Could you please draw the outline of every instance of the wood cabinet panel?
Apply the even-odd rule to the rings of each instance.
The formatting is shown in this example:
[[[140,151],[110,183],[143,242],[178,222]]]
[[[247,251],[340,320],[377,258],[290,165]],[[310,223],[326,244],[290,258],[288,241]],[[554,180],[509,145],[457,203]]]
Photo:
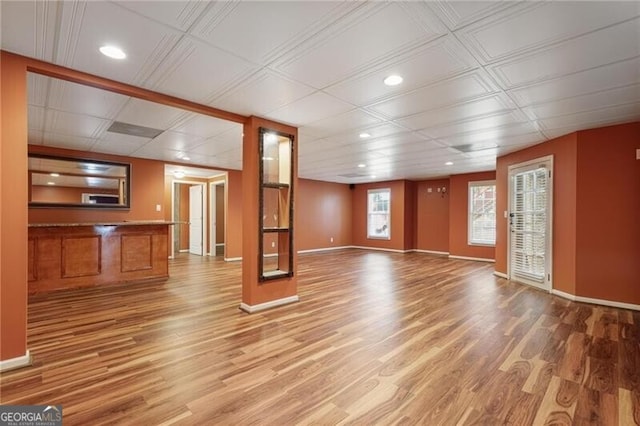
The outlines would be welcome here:
[[[29,290],[30,294],[65,289],[138,282],[168,278],[168,246],[169,224],[127,224],[123,225],[38,226],[29,228]]]

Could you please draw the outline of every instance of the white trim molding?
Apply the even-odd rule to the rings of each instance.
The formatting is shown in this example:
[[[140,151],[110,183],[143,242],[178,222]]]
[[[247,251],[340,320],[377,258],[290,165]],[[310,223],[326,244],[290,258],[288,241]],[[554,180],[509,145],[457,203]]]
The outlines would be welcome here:
[[[233,257],[229,258],[224,258],[225,261],[230,262],[237,261],[241,261],[242,259],[242,257]]]
[[[296,252],[299,254],[312,253],[330,251],[348,249],[353,248],[353,246],[337,246],[335,247],[320,248],[314,249],[300,250]]]
[[[369,250],[382,251],[398,253],[407,253],[415,251],[413,249],[407,250],[394,249],[382,248],[375,247],[361,246],[350,246],[350,248],[359,249]]]
[[[0,361],[0,372],[2,372],[29,366],[32,364],[32,359],[29,350],[27,350],[25,355],[18,357],[6,360]]]
[[[449,256],[450,253],[448,252],[440,251],[426,250],[418,249],[414,249],[411,251],[415,252],[428,254],[444,256]]]
[[[296,295],[259,304],[255,305],[249,305],[243,302],[240,305],[240,309],[245,312],[249,313],[253,313],[280,306],[292,303],[298,302],[300,296]]]
[[[493,274],[498,277],[506,279],[509,279],[509,276],[505,273],[500,272],[498,271],[494,271]]]
[[[447,256],[451,259],[465,260],[486,262],[495,263],[495,259],[484,258],[470,257],[454,255]]]
[[[622,302],[612,301],[608,300],[591,298],[573,295],[556,289],[552,289],[551,293],[569,300],[577,302],[600,305],[618,308],[631,310],[640,311],[640,305],[633,304]]]

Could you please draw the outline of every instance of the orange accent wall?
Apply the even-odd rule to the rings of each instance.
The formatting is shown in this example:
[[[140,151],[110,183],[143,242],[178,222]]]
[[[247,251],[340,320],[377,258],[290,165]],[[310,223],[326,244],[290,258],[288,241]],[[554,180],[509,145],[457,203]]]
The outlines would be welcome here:
[[[417,200],[416,199],[417,183],[412,181],[405,181],[405,198],[404,221],[404,250],[411,250],[415,249],[416,235]]]
[[[495,171],[477,173],[454,175],[450,177],[450,188],[448,188],[445,197],[449,197],[450,208],[449,239],[449,251],[450,255],[457,256],[472,257],[484,259],[495,259],[495,247],[468,245],[468,188],[469,182],[476,181],[493,180],[497,177]]]
[[[27,111],[26,62],[21,58],[10,57],[1,51],[0,69],[0,222],[0,359],[5,360],[25,356],[27,349],[26,327],[27,321],[27,263],[28,256],[27,209],[28,197],[27,130]]]
[[[298,179],[298,199],[295,200],[296,222],[295,235],[297,250],[303,250],[347,246],[351,245],[352,221],[351,211],[352,205],[352,195],[348,185],[304,179]]]
[[[215,207],[216,211],[216,227],[215,231],[216,235],[215,241],[211,243],[214,245],[217,243],[222,244],[225,242],[224,228],[225,226],[225,185],[216,185],[214,188],[216,196],[216,203]],[[212,245],[212,254],[215,254],[216,247]]]
[[[449,252],[449,196],[437,191],[438,188],[450,188],[449,179],[441,179],[416,182],[416,207],[415,248],[421,250],[445,252]],[[430,187],[433,192],[428,192]]]
[[[29,152],[34,153],[120,162],[131,164],[131,181],[130,185],[131,191],[130,198],[131,208],[127,210],[93,209],[79,208],[57,208],[53,209],[29,208],[29,223],[63,223],[134,220],[164,220],[164,213],[156,211],[156,204],[164,205],[165,201],[164,188],[164,163],[159,161],[61,149],[43,146],[29,145]]]
[[[226,188],[227,197],[225,201],[227,205],[227,216],[226,220],[227,224],[225,239],[225,258],[239,258],[243,256],[243,173],[240,171],[233,171],[229,170]],[[257,206],[255,216],[257,217]]]
[[[640,304],[640,160],[636,160],[636,149],[640,149],[640,122],[577,132],[577,148],[576,237],[576,295],[586,297]]]
[[[495,270],[507,274],[508,251],[508,219],[504,218],[503,212],[508,210],[508,166],[550,155],[554,155],[553,185],[553,236],[552,240],[553,252],[553,288],[575,295],[576,273],[575,267],[576,253],[576,182],[577,160],[577,138],[575,132],[504,156],[497,159],[496,183],[497,209],[496,261]]]
[[[396,181],[380,182],[364,184],[357,184],[353,190],[352,213],[352,237],[353,245],[357,246],[397,250],[405,250],[405,197],[407,181],[401,180]],[[389,240],[379,239],[367,239],[367,194],[369,189],[381,189],[388,188],[391,190],[391,227]]]
[[[179,208],[178,210],[179,216],[176,221],[187,222],[179,224],[179,239],[178,246],[179,250],[188,250],[190,246],[189,241],[189,225],[188,223],[190,219],[190,184],[180,184],[177,185],[179,196]]]

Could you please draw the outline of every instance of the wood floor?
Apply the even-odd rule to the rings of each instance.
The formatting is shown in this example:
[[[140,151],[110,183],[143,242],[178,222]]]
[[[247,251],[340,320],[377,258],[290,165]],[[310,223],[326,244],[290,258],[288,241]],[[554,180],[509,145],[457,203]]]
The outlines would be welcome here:
[[[251,315],[239,311],[241,265],[213,258],[182,255],[171,265],[171,278],[163,283],[73,291],[31,298],[28,321],[29,347],[35,363],[32,367],[1,374],[1,404],[63,404],[64,425],[132,424],[245,425],[343,424],[510,425],[575,424],[631,425],[640,423],[640,313],[571,302],[495,277],[492,264],[448,259],[419,253],[403,254],[351,250],[299,256],[299,303]]]

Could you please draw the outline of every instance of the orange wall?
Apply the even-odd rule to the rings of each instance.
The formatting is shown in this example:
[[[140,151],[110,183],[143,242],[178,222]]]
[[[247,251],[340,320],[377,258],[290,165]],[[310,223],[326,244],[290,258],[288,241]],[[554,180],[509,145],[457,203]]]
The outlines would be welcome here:
[[[560,137],[502,157],[497,158],[496,184],[497,208],[497,222],[496,261],[495,270],[507,274],[508,246],[508,219],[504,218],[503,212],[508,210],[508,166],[516,164],[553,154],[553,192],[553,255],[553,288],[575,295],[576,273],[575,269],[576,251],[576,181],[577,159],[577,138],[575,133]]]
[[[190,184],[178,184],[177,186],[179,201],[179,208],[178,210],[179,216],[176,221],[187,222],[179,224],[179,235],[178,250],[189,250],[189,225],[188,223],[190,219]]]
[[[449,179],[441,179],[416,182],[416,207],[415,248],[421,250],[444,252],[449,252],[449,196],[436,190],[445,187],[449,189]],[[433,192],[427,192],[430,187]]]
[[[212,242],[212,244],[220,243],[220,244],[224,243],[224,239],[225,237],[224,233],[225,219],[224,213],[225,209],[225,185],[217,185],[213,188],[216,192],[216,230],[215,228],[216,235],[215,242]],[[212,247],[211,253],[215,255],[215,247]]]
[[[26,333],[27,313],[27,239],[28,170],[27,159],[27,110],[26,63],[20,58],[9,57],[3,51],[0,63],[0,185],[0,281],[0,359],[5,360],[25,356],[27,349]]]
[[[164,213],[156,211],[156,204],[164,206],[164,163],[159,161],[77,151],[54,148],[42,146],[29,145],[29,152],[71,157],[103,160],[127,163],[131,163],[131,181],[130,185],[131,191],[130,197],[131,209],[125,210],[74,208],[57,208],[53,209],[29,208],[29,223],[63,223],[109,221],[140,220],[164,220]]]
[[[47,203],[82,203],[82,193],[101,194],[105,194],[118,195],[118,189],[113,190],[87,187],[83,188],[78,187],[46,186],[34,185],[31,189],[31,200],[33,201]]]
[[[449,249],[450,255],[457,256],[471,257],[485,259],[495,259],[495,248],[484,246],[473,246],[468,244],[468,204],[469,182],[475,181],[496,180],[496,171],[456,175],[451,176],[450,181],[450,188],[448,188],[445,197],[449,197],[450,206],[449,209],[450,214],[449,231]]]
[[[352,193],[348,185],[304,179],[298,179],[298,197],[295,201],[296,221],[295,237],[298,250],[304,250],[345,246],[351,245],[352,230],[351,221]],[[333,242],[329,241],[333,237]]]
[[[353,190],[352,213],[352,244],[356,246],[388,249],[397,250],[405,250],[405,193],[406,181],[400,180],[394,181],[361,184],[357,184]],[[376,239],[367,239],[367,191],[371,189],[381,189],[388,188],[391,190],[391,221],[390,240]]]
[[[243,254],[242,244],[243,238],[242,220],[243,204],[243,176],[241,171],[230,171],[228,173],[228,178],[226,187],[227,195],[226,201],[227,205],[227,223],[225,241],[225,258],[240,258]]]
[[[640,304],[640,160],[636,160],[636,149],[640,149],[640,122],[578,132],[576,212],[576,294],[586,297]]]
[[[404,250],[415,250],[416,236],[417,199],[416,199],[417,183],[412,181],[405,181],[405,199],[404,222]]]

